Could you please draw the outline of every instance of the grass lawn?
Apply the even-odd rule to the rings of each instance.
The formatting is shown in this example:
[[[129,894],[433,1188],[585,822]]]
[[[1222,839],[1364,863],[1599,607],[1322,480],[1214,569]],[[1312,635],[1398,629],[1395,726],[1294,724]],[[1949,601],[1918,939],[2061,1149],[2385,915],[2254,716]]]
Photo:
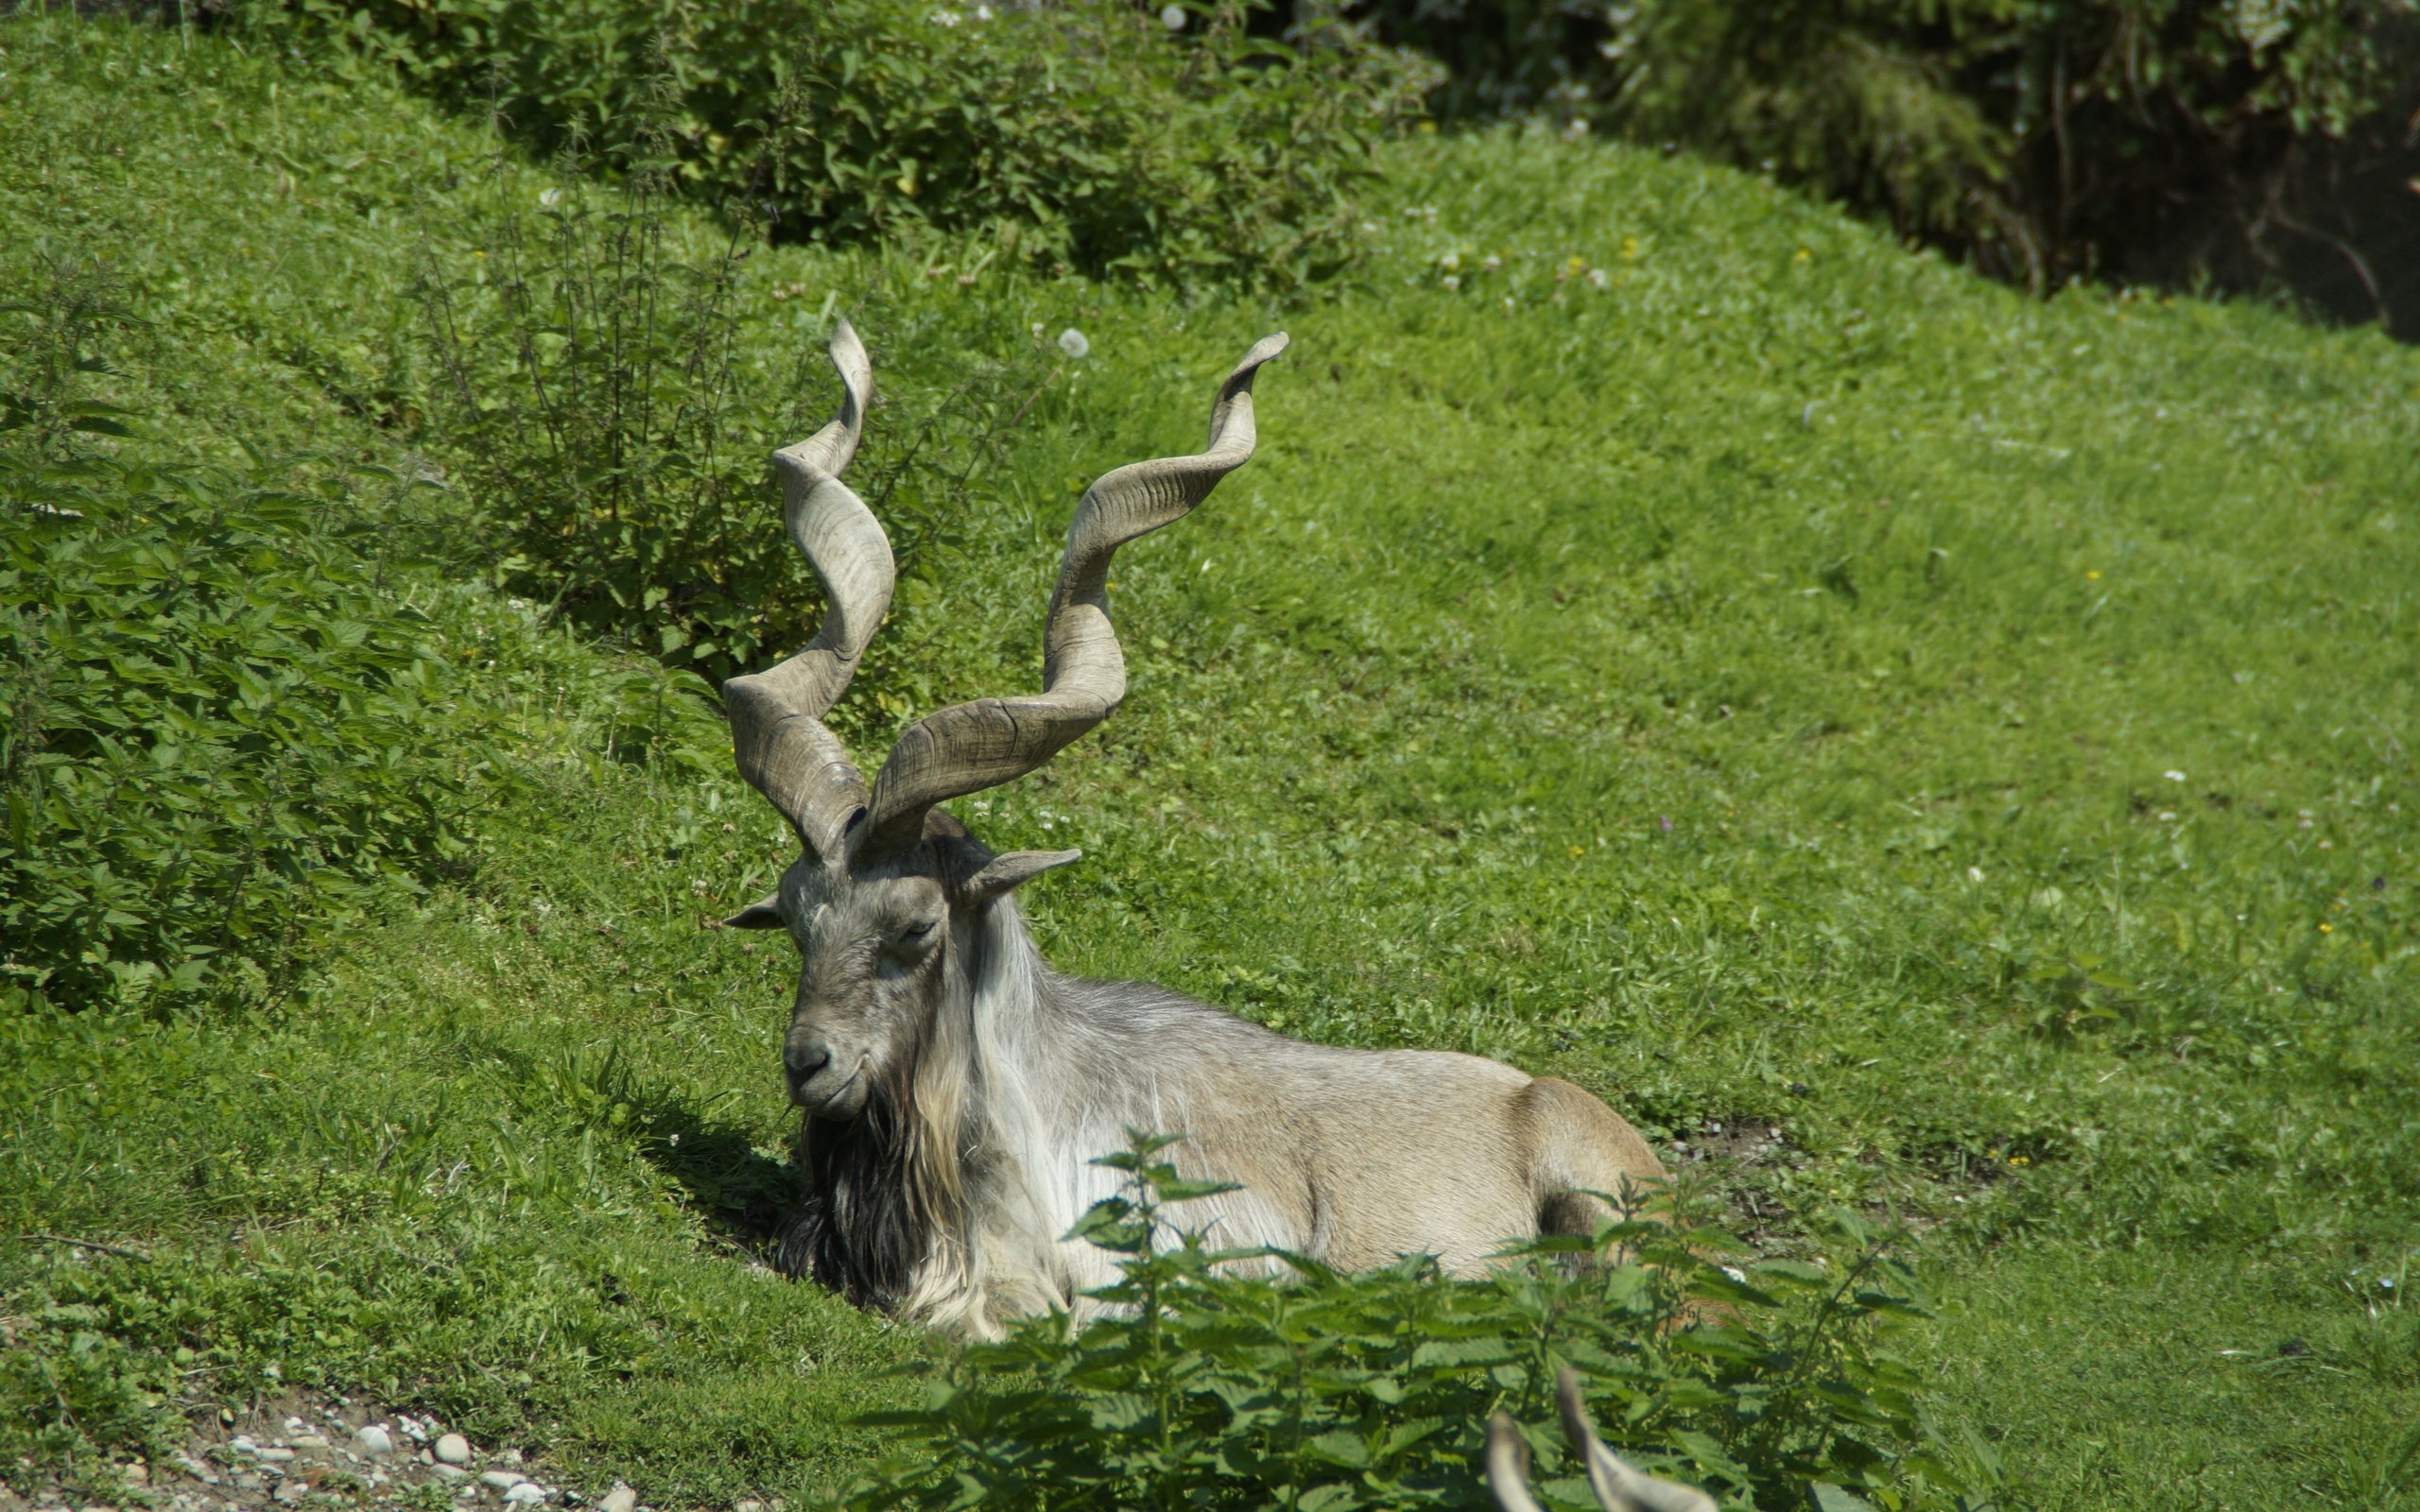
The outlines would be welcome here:
[[[751,258],[744,370],[775,385],[815,339],[824,293],[866,317],[879,381],[908,399],[1069,325],[1092,342],[1034,404],[969,509],[908,560],[894,614],[839,723],[865,760],[932,703],[1033,685],[1042,610],[1073,495],[1108,465],[1194,447],[1216,377],[1268,329],[1294,341],[1259,385],[1262,453],[1196,516],[1120,557],[1115,591],[1132,673],[1127,707],[1040,774],[957,807],[995,847],[1081,845],[1087,857],[1025,895],[1044,949],[1063,970],[1156,979],[1310,1040],[1467,1049],[1582,1081],[1717,1187],[1760,1248],[1818,1254],[1835,1205],[1906,1218],[1935,1305],[1896,1345],[1931,1381],[1934,1421],[1992,1446],[2025,1504],[2049,1508],[2420,1507],[2420,1063],[2411,734],[2420,720],[2420,352],[2241,306],[2083,290],[2034,303],[1744,176],[1621,148],[1498,131],[1398,145],[1365,272],[1284,308],[1171,300],[991,271],[968,286],[877,257],[787,247]],[[2,1477],[77,1449],[143,1444],[160,1368],[196,1406],[319,1382],[430,1406],[596,1481],[626,1475],[661,1508],[811,1493],[872,1452],[851,1417],[910,1389],[886,1372],[928,1345],[746,1259],[786,1182],[776,1047],[790,989],[787,952],[698,927],[759,893],[786,857],[780,821],[735,780],[714,712],[621,652],[568,644],[499,598],[478,646],[528,748],[537,792],[491,815],[476,868],[346,946],[300,997],[231,1017],[20,1017],[0,1023],[0,1311],[24,1323],[0,1381]],[[482,205],[549,182],[407,96],[169,32],[20,18],[0,26],[0,259],[22,280],[44,249],[108,258],[147,324],[126,335],[118,393],[167,444],[222,454],[242,440],[392,460],[418,447],[415,270],[465,256]],[[143,1246],[148,1262],[78,1259],[45,1233]]]

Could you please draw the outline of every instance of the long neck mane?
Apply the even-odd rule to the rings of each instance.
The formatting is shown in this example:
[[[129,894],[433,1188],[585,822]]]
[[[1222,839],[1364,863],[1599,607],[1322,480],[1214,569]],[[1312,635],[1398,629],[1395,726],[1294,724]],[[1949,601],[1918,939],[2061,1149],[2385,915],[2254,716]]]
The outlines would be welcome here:
[[[1032,1121],[1022,1095],[1029,1059],[1042,1050],[1025,1037],[1047,1016],[1036,1011],[1052,984],[1011,898],[994,901],[969,935],[962,970],[950,972],[939,1004],[910,1038],[855,1118],[838,1125],[807,1120],[798,1147],[807,1198],[781,1238],[775,1265],[786,1274],[810,1276],[859,1304],[890,1312],[947,1310],[959,1292],[974,1290],[979,1209],[1005,1200],[1013,1206],[1024,1176],[1013,1167]],[[1055,1232],[1031,1237],[1046,1246]]]

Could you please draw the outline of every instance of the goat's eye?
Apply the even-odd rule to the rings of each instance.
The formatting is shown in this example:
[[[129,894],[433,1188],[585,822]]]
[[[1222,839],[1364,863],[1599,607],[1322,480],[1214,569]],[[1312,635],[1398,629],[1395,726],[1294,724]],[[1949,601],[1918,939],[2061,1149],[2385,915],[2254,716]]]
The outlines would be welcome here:
[[[920,946],[931,936],[934,926],[930,921],[920,921],[904,926],[898,937],[901,945],[908,947]]]

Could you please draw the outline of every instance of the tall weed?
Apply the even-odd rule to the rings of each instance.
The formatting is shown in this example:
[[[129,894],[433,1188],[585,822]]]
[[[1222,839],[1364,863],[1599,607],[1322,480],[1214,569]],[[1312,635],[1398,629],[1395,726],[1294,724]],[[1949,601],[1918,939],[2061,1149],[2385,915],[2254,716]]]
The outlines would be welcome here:
[[[819,604],[815,583],[784,532],[767,454],[826,421],[834,394],[821,331],[799,329],[785,381],[768,386],[743,364],[742,271],[750,238],[733,232],[707,245],[682,233],[668,86],[629,126],[631,172],[609,180],[583,142],[561,157],[562,186],[531,199],[491,196],[468,260],[427,251],[419,283],[439,400],[430,441],[469,487],[477,538],[500,547],[489,564],[502,584],[547,604],[579,631],[629,644],[715,679],[793,650]],[[908,311],[921,348],[949,347],[945,383],[885,365],[881,423],[873,427],[850,480],[884,519],[904,571],[953,539],[964,504],[1053,372],[1057,353],[1037,340],[993,358],[967,354],[920,309]],[[780,301],[820,301],[826,331],[840,292],[800,284],[750,291]]]

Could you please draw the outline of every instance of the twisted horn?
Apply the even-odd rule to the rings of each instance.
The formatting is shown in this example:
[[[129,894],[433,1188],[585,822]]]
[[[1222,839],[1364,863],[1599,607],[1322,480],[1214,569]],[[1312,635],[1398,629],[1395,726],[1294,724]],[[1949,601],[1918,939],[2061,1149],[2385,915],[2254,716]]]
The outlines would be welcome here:
[[[1257,369],[1285,350],[1288,338],[1282,332],[1257,342],[1222,384],[1214,404],[1207,448],[1200,455],[1142,461],[1118,468],[1093,483],[1078,506],[1046,625],[1045,691],[1033,696],[979,699],[937,711],[904,730],[875,779],[868,825],[870,843],[881,849],[911,843],[922,833],[925,814],[938,802],[1008,782],[1036,767],[1114,712],[1125,694],[1124,662],[1108,612],[1105,579],[1116,547],[1182,517],[1204,500],[1221,477],[1252,457],[1256,438],[1251,386]]]
[[[838,478],[857,449],[872,382],[870,360],[854,328],[843,318],[833,333],[829,352],[844,389],[838,416],[813,438],[772,454],[784,484],[786,528],[822,586],[827,607],[816,636],[804,649],[766,672],[728,679],[722,689],[739,772],[796,827],[804,843],[818,855],[831,855],[869,797],[865,781],[838,739],[820,722],[847,686],[890,602],[895,574],[886,534],[860,498]]]
[[[1599,1439],[1585,1407],[1575,1373],[1567,1366],[1558,1370],[1558,1405],[1568,1440],[1583,1459],[1593,1492],[1606,1512],[1718,1512],[1716,1503],[1700,1489],[1641,1472],[1619,1458]],[[1502,1512],[1539,1512],[1527,1487],[1529,1452],[1512,1419],[1499,1411],[1490,1420],[1485,1455],[1486,1476]]]

